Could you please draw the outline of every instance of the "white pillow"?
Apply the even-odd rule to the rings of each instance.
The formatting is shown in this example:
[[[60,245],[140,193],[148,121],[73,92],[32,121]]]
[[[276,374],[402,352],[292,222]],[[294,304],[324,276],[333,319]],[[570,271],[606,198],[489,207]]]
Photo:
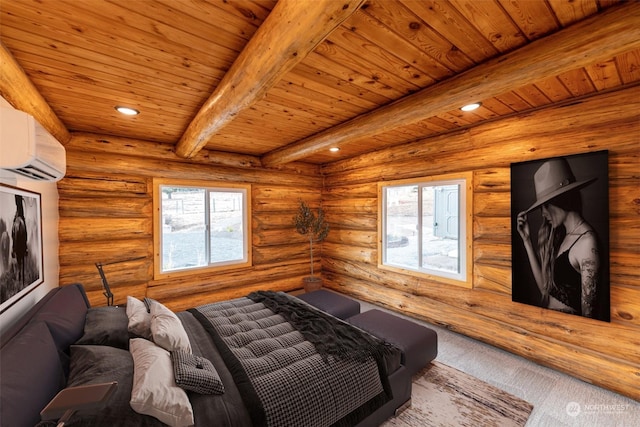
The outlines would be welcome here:
[[[154,300],[150,300],[151,314],[151,331],[152,339],[156,344],[169,351],[181,350],[191,354],[192,350],[188,336],[181,322],[175,313],[159,302]]]
[[[140,338],[130,340],[130,351],[133,357],[134,369],[133,384],[130,403],[132,409],[139,413],[152,416],[172,427],[190,426],[194,424],[194,418],[192,406],[185,391],[175,384],[172,362],[169,352],[157,346],[153,342]]]
[[[147,307],[143,302],[136,298],[131,296],[127,296],[126,313],[128,317],[128,331],[131,333],[148,339],[151,338],[151,314],[147,311]]]

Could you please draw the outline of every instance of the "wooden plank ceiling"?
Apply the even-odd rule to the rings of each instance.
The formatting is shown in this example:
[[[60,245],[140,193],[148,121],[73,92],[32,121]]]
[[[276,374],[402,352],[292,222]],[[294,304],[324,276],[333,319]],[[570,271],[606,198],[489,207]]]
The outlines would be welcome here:
[[[0,0],[0,38],[7,55],[15,60],[69,132],[86,132],[160,142],[178,147],[192,142],[190,124],[199,113],[215,131],[203,142],[208,150],[257,156],[269,167],[295,160],[323,164],[379,149],[472,126],[483,122],[640,83],[640,24],[638,3],[613,0],[323,0],[324,16],[313,0],[279,0],[283,13],[276,14],[276,0]],[[0,91],[15,106],[16,84],[6,77]],[[482,101],[482,108],[466,114],[457,109],[457,103]],[[208,103],[220,102],[219,97],[228,103],[214,118],[205,111]],[[141,110],[137,117],[124,117],[113,109],[118,104]],[[319,30],[303,20],[325,19]],[[13,72],[4,60],[1,71],[7,75]],[[287,51],[297,39],[307,44]],[[334,144],[341,148],[336,154],[327,150]]]

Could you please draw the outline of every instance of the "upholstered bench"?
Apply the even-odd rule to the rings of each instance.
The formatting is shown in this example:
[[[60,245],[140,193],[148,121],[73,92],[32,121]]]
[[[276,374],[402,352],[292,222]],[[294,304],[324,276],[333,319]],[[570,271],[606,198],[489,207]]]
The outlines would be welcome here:
[[[402,352],[402,363],[413,375],[424,367],[437,356],[437,333],[433,330],[411,321],[377,309],[372,309],[347,319],[348,322],[398,347]]]
[[[344,320],[360,313],[360,303],[347,297],[331,291],[322,289],[318,290],[296,296],[300,299],[311,305],[336,317]]]

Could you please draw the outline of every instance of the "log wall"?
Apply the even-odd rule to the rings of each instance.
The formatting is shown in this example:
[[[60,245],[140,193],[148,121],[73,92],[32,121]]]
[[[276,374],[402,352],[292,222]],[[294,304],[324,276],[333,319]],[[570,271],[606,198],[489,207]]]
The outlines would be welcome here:
[[[58,182],[60,220],[59,225],[60,247],[60,286],[81,282],[86,288],[91,304],[97,306],[107,304],[95,262],[105,263],[103,268],[118,304],[125,303],[127,295],[155,298],[174,310],[181,310],[208,302],[238,297],[259,288],[289,291],[302,288],[302,277],[309,275],[308,242],[295,232],[292,223],[300,200],[305,200],[312,208],[320,205],[322,180],[317,166],[298,164],[267,170],[259,166],[259,159],[248,156],[224,156],[204,150],[196,158],[189,161],[178,158],[166,144],[74,133],[71,142],[66,146],[68,169],[65,179]],[[200,273],[172,279],[153,280],[153,218],[152,181],[154,177],[201,180],[212,182],[235,182],[251,184],[253,266],[249,269],[232,269],[214,273]],[[318,256],[316,269],[322,269]]]
[[[544,110],[487,124],[448,135],[410,143],[324,166],[325,183],[322,200],[332,231],[323,246],[323,278],[326,287],[448,328],[640,401],[640,199],[640,90],[636,86],[561,107]],[[512,302],[511,285],[510,163],[595,151],[609,149],[611,322],[607,323]],[[473,171],[473,290],[377,268],[377,182],[466,171]]]
[[[189,161],[174,156],[171,146],[149,142],[75,133],[67,147],[68,175],[59,183],[60,285],[83,282],[93,305],[106,304],[95,262],[129,261],[104,267],[118,304],[124,303],[126,295],[155,297],[176,311],[207,302],[237,297],[259,288],[289,291],[301,288],[301,279],[309,273],[307,242],[292,230],[291,222],[300,199],[325,208],[332,230],[322,247],[322,261],[315,257],[326,287],[432,322],[633,398],[640,401],[640,277],[640,157],[639,88],[632,87],[565,106],[514,117],[443,136],[415,142],[319,167],[298,163],[271,169],[262,168],[257,158],[204,151]],[[523,161],[609,149],[610,200],[611,324],[511,302],[510,163]],[[473,171],[473,289],[465,289],[377,268],[377,182],[465,171]],[[252,268],[211,274],[197,274],[169,280],[153,280],[152,177],[251,183],[252,187]]]

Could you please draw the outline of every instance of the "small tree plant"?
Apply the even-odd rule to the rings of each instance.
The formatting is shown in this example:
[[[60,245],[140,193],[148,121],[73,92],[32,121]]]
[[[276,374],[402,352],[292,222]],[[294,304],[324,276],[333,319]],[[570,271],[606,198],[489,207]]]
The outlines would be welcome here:
[[[324,218],[324,212],[320,207],[318,210],[316,215],[311,208],[307,206],[305,202],[301,201],[297,214],[294,218],[294,223],[296,230],[299,234],[307,236],[309,240],[310,246],[311,276],[313,277],[314,273],[313,264],[313,242],[320,242],[326,238],[329,232],[329,227]]]

